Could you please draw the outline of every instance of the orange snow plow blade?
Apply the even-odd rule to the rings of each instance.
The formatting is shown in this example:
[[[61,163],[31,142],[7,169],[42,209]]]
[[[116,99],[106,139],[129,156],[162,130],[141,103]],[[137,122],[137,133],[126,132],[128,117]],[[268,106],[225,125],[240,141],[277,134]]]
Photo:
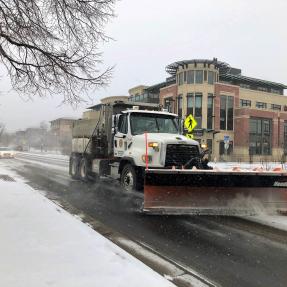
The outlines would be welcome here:
[[[277,171],[250,171],[246,172],[234,171],[196,170],[162,169],[151,169],[146,171],[144,189],[144,212],[156,214],[191,214],[214,215],[249,215],[264,211],[269,212],[287,212],[287,172]]]

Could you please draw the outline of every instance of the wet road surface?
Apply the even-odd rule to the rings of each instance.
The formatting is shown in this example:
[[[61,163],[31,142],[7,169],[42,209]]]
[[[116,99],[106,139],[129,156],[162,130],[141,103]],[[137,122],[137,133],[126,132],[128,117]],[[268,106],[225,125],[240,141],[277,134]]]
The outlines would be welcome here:
[[[67,170],[67,161],[55,159],[43,159],[39,156],[18,155],[18,160],[6,160],[7,166],[11,167],[27,181],[34,188],[45,191],[50,198],[52,197],[65,200],[78,209],[124,235],[130,238],[149,246],[165,257],[191,268],[219,286],[262,286],[285,287],[287,280],[286,266],[287,262],[287,233],[237,218],[227,217],[185,216],[157,216],[145,215],[140,212],[143,198],[141,193],[122,194],[118,184],[110,180],[104,180],[100,183],[89,184],[76,181],[70,179]],[[43,161],[44,165],[33,164],[32,161]],[[25,162],[25,158],[30,162]]]

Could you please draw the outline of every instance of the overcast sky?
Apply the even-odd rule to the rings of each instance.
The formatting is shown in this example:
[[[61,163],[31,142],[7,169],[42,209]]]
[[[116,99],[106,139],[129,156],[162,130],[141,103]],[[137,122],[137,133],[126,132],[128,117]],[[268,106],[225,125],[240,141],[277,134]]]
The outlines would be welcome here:
[[[80,117],[83,110],[90,104],[97,103],[101,97],[116,95],[127,95],[129,88],[141,84],[151,85],[162,81],[168,76],[165,71],[165,66],[175,61],[199,58],[206,58],[211,59],[216,56],[220,61],[224,61],[237,68],[241,68],[244,75],[250,76],[287,84],[287,14],[287,0],[254,0],[250,1],[240,0],[180,0],[176,1],[166,0],[122,0],[117,3],[115,12],[117,16],[107,27],[106,32],[116,40],[102,47],[104,66],[115,66],[113,78],[110,85],[107,89],[98,91],[92,95],[93,100],[74,109],[66,105],[61,105],[61,98],[35,99],[28,101],[9,89],[9,80],[4,69],[0,69],[1,76],[0,81],[0,122],[5,123],[8,130],[13,131],[33,126],[38,126],[41,121],[49,121],[62,116]]]

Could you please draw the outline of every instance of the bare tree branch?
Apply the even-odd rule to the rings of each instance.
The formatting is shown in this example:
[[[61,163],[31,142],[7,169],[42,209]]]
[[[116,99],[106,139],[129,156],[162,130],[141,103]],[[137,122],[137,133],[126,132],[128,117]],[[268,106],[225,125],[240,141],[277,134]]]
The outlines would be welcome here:
[[[115,0],[0,0],[0,59],[8,71],[13,88],[22,93],[43,97],[49,94],[62,96],[64,101],[74,104],[82,100],[81,95],[85,93],[90,89],[98,88],[108,84],[111,76],[112,67],[100,72],[100,68],[102,54],[98,52],[98,44],[111,40],[104,32],[105,25],[114,15],[113,11]]]

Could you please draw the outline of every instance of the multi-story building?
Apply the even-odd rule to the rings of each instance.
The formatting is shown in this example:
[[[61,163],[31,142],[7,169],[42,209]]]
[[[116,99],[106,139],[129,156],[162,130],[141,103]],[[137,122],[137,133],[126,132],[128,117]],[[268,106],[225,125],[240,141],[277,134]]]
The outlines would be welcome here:
[[[60,118],[50,121],[51,126],[50,128],[51,132],[57,136],[61,137],[62,136],[69,136],[72,134],[72,130],[73,124],[76,119],[72,118]]]
[[[161,82],[163,83],[156,84],[152,86],[147,86],[143,85],[137,86],[133,88],[129,89],[129,101],[137,102],[154,103],[159,103],[159,100],[160,88],[165,87],[167,84],[167,82]]]
[[[284,90],[287,86],[283,84],[243,76],[240,69],[230,67],[227,63],[221,62],[216,59],[211,60],[203,59],[193,59],[195,60],[179,61],[166,66],[166,70],[171,76],[171,81],[161,88],[159,98],[162,105],[170,111],[176,113],[183,118],[190,114],[194,116],[198,124],[194,133],[195,138],[209,147],[213,159],[240,160],[280,160],[287,151],[287,96],[284,96]]]

